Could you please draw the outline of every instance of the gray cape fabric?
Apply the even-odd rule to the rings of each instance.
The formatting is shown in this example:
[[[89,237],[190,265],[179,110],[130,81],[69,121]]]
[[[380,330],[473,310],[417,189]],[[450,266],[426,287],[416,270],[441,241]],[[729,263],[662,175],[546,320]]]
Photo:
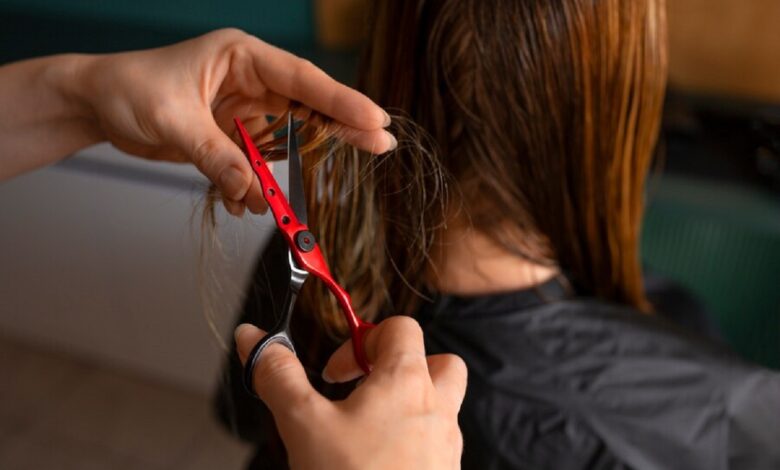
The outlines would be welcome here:
[[[469,385],[460,416],[465,441],[463,468],[487,469],[520,468],[611,468],[711,470],[730,469],[780,469],[780,374],[743,362],[719,345],[688,334],[656,317],[647,316],[623,307],[582,300],[557,300],[536,303],[522,292],[497,296],[469,298],[442,297],[421,312],[428,353],[449,352],[463,356],[469,368]]]

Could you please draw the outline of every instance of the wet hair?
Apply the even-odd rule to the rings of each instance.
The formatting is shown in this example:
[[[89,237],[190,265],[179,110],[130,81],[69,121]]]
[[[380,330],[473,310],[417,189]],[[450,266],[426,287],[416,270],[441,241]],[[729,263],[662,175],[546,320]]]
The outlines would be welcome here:
[[[401,135],[399,149],[385,156],[369,156],[347,146],[322,145],[339,131],[320,116],[309,114],[310,125],[301,131],[311,143],[304,167],[310,222],[336,279],[350,292],[357,312],[371,321],[395,313],[412,314],[426,291],[430,290],[435,269],[431,255],[448,223],[466,223],[516,255],[540,264],[558,266],[580,294],[650,310],[644,293],[639,251],[644,187],[657,139],[667,76],[665,0],[376,0],[371,14],[368,43],[362,60],[358,88],[383,107],[410,120],[392,131]],[[307,283],[298,304],[334,336],[346,331],[335,301],[319,283]]]

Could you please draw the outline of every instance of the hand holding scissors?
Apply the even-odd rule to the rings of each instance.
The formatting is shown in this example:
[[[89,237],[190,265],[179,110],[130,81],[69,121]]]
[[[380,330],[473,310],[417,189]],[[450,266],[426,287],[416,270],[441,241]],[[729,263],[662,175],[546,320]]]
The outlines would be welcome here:
[[[280,343],[295,352],[289,330],[291,317],[299,291],[311,273],[322,281],[336,298],[349,326],[353,344],[353,353],[358,364],[366,375],[370,372],[370,365],[364,352],[364,338],[366,331],[375,325],[364,321],[355,314],[349,295],[333,278],[330,272],[315,238],[308,228],[306,204],[298,145],[293,124],[292,114],[288,113],[288,149],[289,203],[262,156],[241,121],[236,117],[235,122],[251,165],[260,182],[263,196],[270,208],[277,226],[289,246],[288,257],[290,272],[290,281],[289,288],[282,307],[282,316],[276,325],[251,351],[245,364],[244,377],[244,385],[250,393],[255,394],[252,384],[253,371],[262,352],[272,343]]]
[[[457,417],[465,392],[467,380],[466,366],[460,358],[449,353],[426,357],[422,331],[417,321],[405,316],[391,316],[367,332],[365,345],[367,356],[373,365],[372,373],[344,400],[331,401],[319,394],[312,386],[300,362],[288,349],[272,344],[260,360],[254,375],[254,388],[272,413],[281,437],[288,452],[290,469],[307,468],[348,470],[369,468],[404,469],[460,469],[462,440]],[[350,345],[344,344],[331,356],[324,373],[334,382],[340,383],[351,380],[358,369]],[[265,334],[253,326],[244,324],[235,331],[239,358],[246,360],[253,345]]]

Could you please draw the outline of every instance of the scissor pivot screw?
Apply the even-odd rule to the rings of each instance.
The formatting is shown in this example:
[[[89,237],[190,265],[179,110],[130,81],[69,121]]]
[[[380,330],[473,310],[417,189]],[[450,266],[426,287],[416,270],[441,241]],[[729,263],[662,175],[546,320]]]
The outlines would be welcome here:
[[[305,252],[309,252],[314,249],[316,242],[314,235],[310,231],[302,230],[297,232],[295,236],[295,240],[296,244],[301,251]]]

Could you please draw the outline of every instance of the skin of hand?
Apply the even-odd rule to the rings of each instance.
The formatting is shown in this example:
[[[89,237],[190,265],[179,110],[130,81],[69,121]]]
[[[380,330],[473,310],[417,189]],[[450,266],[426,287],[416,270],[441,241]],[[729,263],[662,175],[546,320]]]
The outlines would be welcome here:
[[[463,441],[456,418],[465,394],[467,374],[465,365],[459,357],[447,354],[426,357],[421,329],[414,319],[399,316],[387,319],[369,332],[365,340],[366,353],[372,365],[372,371],[344,401],[330,401],[313,389],[299,360],[286,347],[276,344],[269,346],[262,354],[254,373],[254,389],[271,411],[288,452],[290,467],[297,469],[459,469]],[[352,354],[352,346],[349,340],[332,355],[323,373],[327,381],[344,382],[359,377],[362,373]],[[239,325],[235,334],[240,358],[244,361],[253,347],[266,333],[250,325]]]
[[[239,146],[232,119],[238,115],[252,133],[266,126],[266,115],[279,115],[285,111],[290,100],[298,101],[340,122],[345,128],[343,137],[347,142],[374,153],[383,153],[397,146],[394,137],[383,129],[390,124],[389,116],[364,95],[337,82],[311,63],[238,30],[224,29],[164,48],[103,55],[63,55],[25,61],[0,67],[0,180],[53,162],[84,147],[106,140],[130,154],[155,160],[192,163],[220,189],[227,209],[234,215],[242,214],[246,204],[255,214],[265,210],[260,186]]]

